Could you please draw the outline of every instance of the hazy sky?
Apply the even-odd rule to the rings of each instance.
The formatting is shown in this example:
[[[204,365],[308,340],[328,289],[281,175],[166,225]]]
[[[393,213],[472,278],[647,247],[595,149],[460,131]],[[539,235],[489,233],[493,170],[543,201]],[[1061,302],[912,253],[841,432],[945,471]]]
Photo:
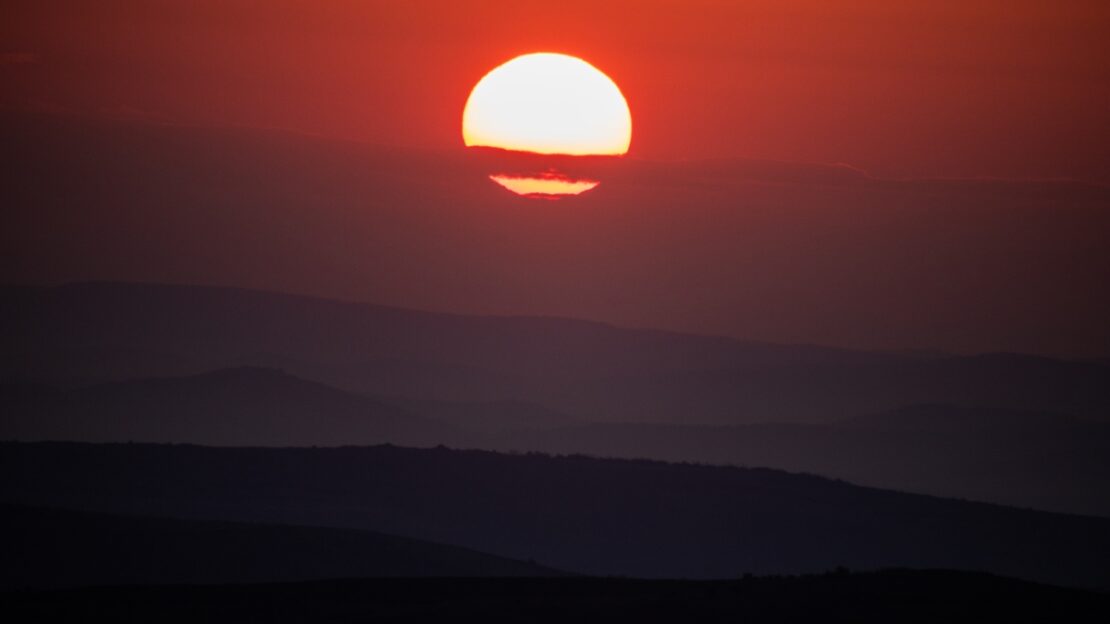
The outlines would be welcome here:
[[[7,2],[0,18],[0,96],[5,163],[0,188],[0,281],[14,282],[125,279],[254,287],[453,312],[557,315],[771,341],[888,349],[1001,350],[1084,356],[1110,356],[1110,71],[1110,3],[1099,2],[826,2],[822,1],[726,2],[264,2]],[[601,187],[572,201],[541,202],[508,196],[461,147],[460,114],[471,86],[488,70],[515,55],[540,49],[578,54],[609,74],[623,89],[633,113],[632,148],[624,162],[603,175]]]
[[[461,110],[470,88],[486,71],[516,55],[534,51],[559,51],[581,56],[607,72],[624,90],[634,115],[633,155],[653,159],[744,157],[851,164],[885,176],[1071,177],[1110,181],[1110,43],[1110,4],[1103,1],[866,0],[839,4],[821,0],[687,1],[609,0],[459,2],[455,0],[373,1],[198,0],[166,2],[104,0],[100,2],[6,2],[0,25],[0,73],[6,103],[170,119],[185,122],[278,127],[398,145],[441,147],[458,145]]]

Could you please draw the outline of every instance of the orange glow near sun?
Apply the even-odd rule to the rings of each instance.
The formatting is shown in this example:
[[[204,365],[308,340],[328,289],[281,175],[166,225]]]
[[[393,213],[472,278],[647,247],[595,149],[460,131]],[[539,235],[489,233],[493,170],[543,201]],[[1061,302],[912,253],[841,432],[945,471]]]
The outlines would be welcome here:
[[[624,155],[628,150],[631,139],[631,116],[627,102],[616,84],[602,72],[579,58],[557,53],[535,53],[520,56],[492,70],[479,81],[472,91],[463,111],[463,138],[466,146],[481,146],[546,154],[585,155]]]

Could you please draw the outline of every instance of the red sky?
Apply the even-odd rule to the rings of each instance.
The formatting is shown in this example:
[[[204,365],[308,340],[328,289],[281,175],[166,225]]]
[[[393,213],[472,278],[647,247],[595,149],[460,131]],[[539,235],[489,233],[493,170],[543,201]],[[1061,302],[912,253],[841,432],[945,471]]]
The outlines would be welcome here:
[[[633,156],[651,159],[742,157],[852,164],[879,175],[905,177],[1067,177],[1110,182],[1110,4],[1103,1],[867,1],[830,4],[822,0],[693,1],[608,0],[462,2],[457,0],[288,2],[278,1],[103,2],[6,2],[0,26],[0,76],[5,104],[159,117],[186,123],[267,126],[396,145],[444,147],[459,145],[459,117],[470,87],[489,69],[519,53],[546,50],[577,54],[606,71],[625,90],[634,114]]]
[[[451,312],[556,315],[760,340],[883,349],[1003,350],[1085,357],[1110,355],[1110,2],[765,1],[375,2],[116,1],[55,3],[8,1],[0,12],[0,140],[6,162],[0,170],[0,282],[52,283],[93,278],[251,287]],[[488,70],[517,54],[542,50],[575,53],[605,71],[622,87],[633,113],[631,156],[607,172],[599,188],[564,204],[509,197],[461,147],[460,115],[471,86]]]

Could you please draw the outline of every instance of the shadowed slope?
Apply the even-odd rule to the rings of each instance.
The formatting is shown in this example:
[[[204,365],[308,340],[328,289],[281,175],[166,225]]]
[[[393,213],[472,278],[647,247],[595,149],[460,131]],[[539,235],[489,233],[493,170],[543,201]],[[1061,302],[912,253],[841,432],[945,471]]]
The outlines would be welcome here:
[[[1110,599],[1105,594],[1040,585],[982,574],[947,571],[890,570],[876,573],[838,573],[801,577],[748,578],[740,581],[654,581],[583,578],[539,579],[381,579],[242,586],[160,587],[121,587],[10,593],[4,596],[8,612],[32,614],[35,621],[72,621],[93,617],[114,621],[157,622],[362,622],[378,618],[499,620],[510,617],[531,622],[704,621],[791,623],[812,621],[853,623],[1010,622],[1050,622],[1066,617],[1069,622],[1104,622],[1110,615]]]
[[[1110,587],[1110,520],[1036,512],[864,488],[818,478],[775,471],[567,457],[516,456],[474,451],[420,450],[391,447],[323,449],[222,449],[185,446],[10,443],[0,445],[0,500],[94,510],[214,519],[360,528],[463,546],[516,559],[534,559],[563,570],[583,573],[676,577],[734,577],[744,573],[820,572],[842,564],[854,569],[894,566],[972,569],[1069,585]]]
[[[377,577],[549,576],[562,574],[532,563],[519,562],[456,547],[365,531],[274,525],[197,521],[113,515],[5,505],[0,505],[0,534],[5,542],[0,560],[0,588],[70,587],[96,585],[198,583],[259,583],[346,577]]]
[[[491,446],[560,453],[577,452],[600,456],[688,461],[766,467],[805,472],[847,480],[857,484],[1070,513],[1110,516],[1110,498],[1105,495],[1110,478],[1110,423],[1077,420],[1061,414],[935,405],[924,405],[870,415],[839,423],[817,424],[766,423],[735,426],[711,426],[625,423],[587,424],[541,431],[491,436]]]
[[[1110,480],[1110,425],[1049,413],[933,405],[924,405],[827,424],[768,423],[734,426],[583,422],[535,404],[516,401],[476,402],[423,401],[399,397],[377,399],[352,394],[272,370],[243,368],[179,378],[142,379],[60,391],[26,384],[0,385],[0,439],[99,442],[170,442],[230,446],[333,446],[390,443],[413,446],[445,445],[468,448],[535,451],[769,467],[845,479],[857,484],[1070,513],[1110,516],[1105,484]]]
[[[400,408],[269,369],[237,368],[184,377],[143,379],[68,390],[53,390],[22,386],[0,387],[0,405],[6,413],[0,423],[0,436],[8,439],[163,442],[192,443],[212,445],[293,446],[391,443],[423,445],[450,443],[459,437],[456,430]]]

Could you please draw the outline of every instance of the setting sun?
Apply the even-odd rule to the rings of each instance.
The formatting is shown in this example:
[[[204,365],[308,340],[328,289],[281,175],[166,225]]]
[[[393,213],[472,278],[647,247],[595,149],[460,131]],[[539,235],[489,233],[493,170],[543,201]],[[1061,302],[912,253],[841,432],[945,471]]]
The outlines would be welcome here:
[[[481,146],[546,154],[587,155],[621,155],[627,153],[631,139],[631,117],[627,102],[616,84],[597,68],[578,58],[557,53],[535,53],[520,56],[492,70],[479,81],[470,94],[463,113],[463,136],[466,146]]]

